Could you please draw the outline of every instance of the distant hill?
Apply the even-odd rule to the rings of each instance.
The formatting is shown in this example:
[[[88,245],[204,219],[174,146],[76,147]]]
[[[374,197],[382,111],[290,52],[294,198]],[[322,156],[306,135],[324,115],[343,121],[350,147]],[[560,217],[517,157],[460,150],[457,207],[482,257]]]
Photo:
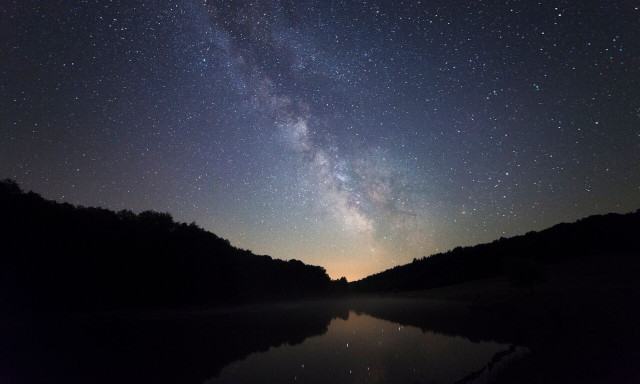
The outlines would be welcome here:
[[[607,263],[607,256],[619,253],[625,253],[640,256],[640,209],[634,213],[597,215],[582,219],[570,224],[562,223],[544,230],[506,239],[501,238],[490,243],[467,247],[459,247],[444,253],[440,253],[420,259],[415,259],[412,263],[396,267],[367,277],[349,284],[350,291],[363,293],[419,290],[457,284],[473,280],[501,276],[509,276],[514,285],[531,285],[545,278],[545,270],[548,265],[564,260],[590,256],[602,257],[602,263]]]
[[[0,181],[0,306],[5,311],[62,311],[132,308],[221,305],[263,300],[293,299],[333,294],[346,286],[346,279],[332,282],[323,267],[306,265],[298,260],[282,261],[233,247],[229,242],[192,224],[176,223],[169,214],[148,211],[138,214],[125,210],[117,213],[106,209],[80,207],[46,200],[34,192],[24,193],[13,180]]]

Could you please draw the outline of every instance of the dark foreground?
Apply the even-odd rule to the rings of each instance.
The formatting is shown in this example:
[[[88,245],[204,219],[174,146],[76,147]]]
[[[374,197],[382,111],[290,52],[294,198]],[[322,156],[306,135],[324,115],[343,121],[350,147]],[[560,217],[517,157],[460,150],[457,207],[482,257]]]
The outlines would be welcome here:
[[[467,304],[429,300],[394,298],[360,298],[362,299],[304,302],[240,307],[226,310],[96,314],[68,316],[34,320],[28,323],[5,323],[0,342],[0,372],[4,383],[265,383],[305,382],[310,383],[356,383],[361,382],[394,383],[471,383],[495,379],[505,365],[528,354],[528,349],[506,340],[496,342],[491,335],[478,336],[472,327],[468,333],[449,320],[473,316]]]
[[[545,281],[524,287],[513,287],[507,279],[483,280],[445,288],[383,297],[365,297],[323,301],[256,305],[214,310],[117,312],[20,319],[4,316],[0,328],[0,383],[134,383],[301,382],[355,382],[462,383],[484,382],[535,383],[634,383],[640,378],[640,314],[638,310],[640,283],[636,255],[612,255],[605,266],[597,259],[566,263],[547,271]]]
[[[530,352],[526,357],[510,364],[498,377],[496,382],[506,383],[640,383],[640,294],[640,255],[628,253],[595,256],[587,259],[566,261],[547,270],[544,281],[530,286],[515,288],[507,278],[484,280],[443,288],[405,294],[404,297],[469,303],[470,308],[464,320],[443,319],[441,326],[447,321],[452,329],[464,329],[470,337],[483,335],[499,341],[508,341],[527,346]]]

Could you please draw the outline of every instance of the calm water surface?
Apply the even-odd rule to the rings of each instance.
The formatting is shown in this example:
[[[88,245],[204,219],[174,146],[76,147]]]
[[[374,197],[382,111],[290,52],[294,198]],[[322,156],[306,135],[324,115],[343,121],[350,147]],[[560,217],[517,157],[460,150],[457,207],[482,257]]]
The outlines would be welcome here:
[[[250,306],[222,310],[200,311],[165,311],[78,315],[16,320],[0,319],[0,383],[25,384],[75,384],[174,383],[178,384],[259,383],[486,383],[501,367],[525,353],[525,349],[513,345],[510,334],[503,332],[503,326],[496,326],[494,314],[474,311],[463,305],[451,303],[392,299],[366,299]]]
[[[484,375],[478,375],[476,382],[491,374],[486,367],[495,355],[511,350],[509,345],[492,342],[472,342],[464,337],[444,335],[380,319],[350,311],[347,319],[333,319],[324,335],[309,338],[299,345],[285,345],[272,348],[265,352],[252,354],[242,361],[235,362],[223,369],[219,377],[209,380],[208,384],[227,383],[387,383],[454,383],[462,380],[471,373],[482,371]]]

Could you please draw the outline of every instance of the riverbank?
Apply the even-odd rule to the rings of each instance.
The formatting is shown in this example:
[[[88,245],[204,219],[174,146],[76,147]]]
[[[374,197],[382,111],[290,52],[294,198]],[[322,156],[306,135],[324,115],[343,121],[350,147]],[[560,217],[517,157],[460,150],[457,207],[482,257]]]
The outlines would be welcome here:
[[[498,339],[508,339],[521,343],[531,350],[529,355],[507,367],[495,380],[499,383],[634,383],[640,378],[640,329],[640,266],[639,255],[615,254],[568,261],[548,267],[544,272],[543,281],[527,286],[514,287],[510,278],[506,277],[476,281],[458,285],[422,291],[394,293],[394,297],[464,303],[470,308],[464,321],[482,323],[488,334],[492,334]]]

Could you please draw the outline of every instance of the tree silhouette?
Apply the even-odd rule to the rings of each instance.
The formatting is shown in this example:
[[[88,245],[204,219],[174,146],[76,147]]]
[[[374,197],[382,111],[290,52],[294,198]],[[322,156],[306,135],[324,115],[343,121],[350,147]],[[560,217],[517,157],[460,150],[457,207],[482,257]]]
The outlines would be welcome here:
[[[535,283],[543,280],[545,266],[564,260],[590,256],[600,256],[603,263],[607,262],[606,256],[615,253],[640,254],[640,209],[634,213],[595,215],[570,224],[562,223],[539,232],[529,232],[524,235],[507,239],[502,237],[490,243],[477,245],[472,247],[457,247],[452,250],[419,259],[414,259],[412,263],[396,267],[365,278],[350,284],[351,290],[357,292],[382,292],[396,290],[417,290],[451,285],[478,279],[508,275],[514,285],[532,287]]]
[[[307,298],[335,294],[334,285],[344,283],[332,282],[323,267],[307,265],[298,260],[282,261],[233,247],[229,242],[195,225],[175,222],[170,214],[151,211],[136,214],[128,210],[116,212],[100,208],[77,207],[46,200],[32,192],[24,193],[13,180],[0,181],[0,242],[3,246],[0,262],[0,305],[17,310],[38,310],[49,311],[89,309],[227,305],[251,301]]]

